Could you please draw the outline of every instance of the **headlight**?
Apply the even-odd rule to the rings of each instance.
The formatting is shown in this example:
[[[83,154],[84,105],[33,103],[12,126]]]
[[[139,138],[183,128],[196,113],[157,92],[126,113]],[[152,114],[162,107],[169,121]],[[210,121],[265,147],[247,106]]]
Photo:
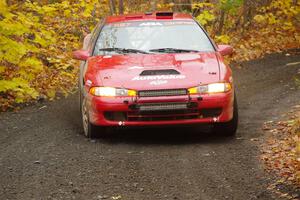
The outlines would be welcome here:
[[[229,91],[233,88],[232,87],[230,83],[212,83],[212,84],[197,86],[199,87],[195,87],[188,89],[189,93],[189,94],[206,93],[221,93]]]
[[[136,91],[134,90],[123,89],[119,88],[107,87],[93,87],[90,89],[90,93],[95,96],[111,97],[120,96],[136,96]]]

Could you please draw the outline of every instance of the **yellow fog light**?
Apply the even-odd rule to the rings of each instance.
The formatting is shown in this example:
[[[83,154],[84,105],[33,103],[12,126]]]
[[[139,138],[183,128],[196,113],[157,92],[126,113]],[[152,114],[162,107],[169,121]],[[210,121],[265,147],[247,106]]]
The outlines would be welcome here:
[[[192,87],[194,88],[189,88],[188,90],[189,94],[197,94],[198,92],[198,88],[196,87]]]
[[[137,96],[137,92],[134,90],[128,90],[128,96]]]

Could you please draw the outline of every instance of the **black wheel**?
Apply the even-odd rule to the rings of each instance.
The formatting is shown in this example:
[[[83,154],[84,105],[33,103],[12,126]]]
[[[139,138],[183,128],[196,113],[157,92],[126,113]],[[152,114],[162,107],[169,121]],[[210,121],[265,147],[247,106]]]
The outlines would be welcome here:
[[[83,97],[82,106],[82,110],[81,108],[82,115],[83,131],[84,135],[88,138],[94,138],[98,135],[105,135],[106,131],[107,130],[103,127],[96,126],[91,123],[90,122],[89,117],[87,104],[85,99]]]
[[[234,98],[233,118],[228,122],[214,124],[213,128],[213,132],[220,135],[229,136],[234,136],[236,133],[238,125],[238,108],[236,96]]]

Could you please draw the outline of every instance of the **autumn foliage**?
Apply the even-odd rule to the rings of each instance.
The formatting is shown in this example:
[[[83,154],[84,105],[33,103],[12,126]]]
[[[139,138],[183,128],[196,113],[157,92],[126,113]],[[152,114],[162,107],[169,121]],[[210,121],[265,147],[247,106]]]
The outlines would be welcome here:
[[[71,51],[80,48],[83,37],[92,30],[95,24],[105,16],[110,14],[109,0],[77,0],[59,1],[55,0],[29,1],[0,0],[0,107],[2,111],[15,108],[21,103],[33,102],[38,100],[51,99],[61,96],[65,96],[74,90],[77,84],[78,63],[71,59]],[[172,1],[160,0],[155,6],[157,10],[177,10],[192,13],[195,17],[208,31],[213,38],[219,43],[224,43],[234,45],[235,53],[231,59],[235,61],[242,61],[260,57],[267,53],[275,52],[290,48],[300,48],[299,23],[300,3],[292,0],[274,0],[262,5],[255,5],[251,7],[242,0],[205,1],[205,3],[194,3],[189,6],[178,6]],[[124,13],[135,12],[143,12],[153,9],[153,5],[149,4],[149,1],[137,0],[124,1]]]
[[[44,4],[32,3],[28,1],[24,3],[18,3],[8,6],[5,0],[0,0],[0,104],[3,111],[9,108],[15,108],[16,104],[46,99],[53,99],[57,96],[63,95],[65,96],[73,90],[77,82],[78,63],[71,58],[71,52],[75,49],[79,49],[81,38],[92,29],[96,22],[100,20],[103,15],[107,13],[107,5],[105,1],[101,4],[97,1],[63,1],[60,3]]]
[[[263,151],[262,158],[265,164],[268,171],[274,172],[278,175],[279,179],[269,187],[276,190],[277,186],[283,183],[293,184],[300,189],[300,119],[300,105],[294,107],[294,111],[289,114],[289,120],[276,122],[271,121],[265,123],[263,128],[266,132],[268,136],[267,143],[263,145],[262,150]],[[288,195],[286,194],[280,194],[283,195]],[[279,190],[276,192],[280,192]]]

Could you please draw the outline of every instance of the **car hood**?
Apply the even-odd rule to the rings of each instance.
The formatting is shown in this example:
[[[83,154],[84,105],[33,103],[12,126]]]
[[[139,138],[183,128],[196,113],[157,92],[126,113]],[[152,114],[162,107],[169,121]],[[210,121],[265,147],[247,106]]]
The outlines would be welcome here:
[[[89,61],[89,69],[86,77],[92,81],[93,85],[102,86],[118,87],[139,90],[145,90],[175,88],[187,88],[196,86],[200,84],[205,84],[219,81],[220,77],[219,62],[215,52],[207,52],[203,53],[173,54],[130,54],[124,55],[102,56],[92,57]]]

